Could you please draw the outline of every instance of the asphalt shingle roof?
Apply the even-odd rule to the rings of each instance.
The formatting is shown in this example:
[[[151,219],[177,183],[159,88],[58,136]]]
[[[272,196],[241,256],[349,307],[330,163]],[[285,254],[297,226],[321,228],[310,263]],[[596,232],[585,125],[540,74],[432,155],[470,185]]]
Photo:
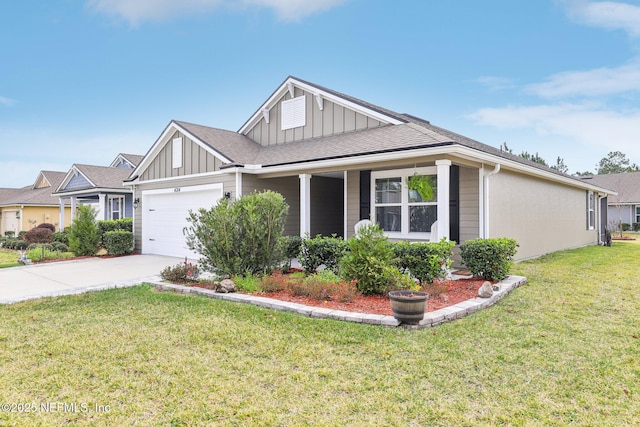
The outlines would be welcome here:
[[[596,175],[589,177],[584,177],[583,180],[598,186],[615,191],[619,195],[608,195],[608,203],[611,204],[621,203],[640,204],[640,172],[626,172],[624,173]]]

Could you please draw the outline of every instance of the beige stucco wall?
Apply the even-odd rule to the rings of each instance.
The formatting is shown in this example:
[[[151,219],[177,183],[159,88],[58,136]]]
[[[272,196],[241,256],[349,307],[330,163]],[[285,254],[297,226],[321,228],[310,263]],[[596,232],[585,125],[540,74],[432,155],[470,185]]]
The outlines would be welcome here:
[[[16,227],[16,235],[21,231],[27,231],[42,223],[50,223],[56,226],[56,230],[60,230],[59,222],[60,212],[60,207],[32,206],[12,206],[8,207],[0,208],[2,215],[2,219],[0,222],[0,235],[4,235],[5,231],[14,226]],[[68,227],[71,223],[70,207],[65,207],[65,223],[63,227]],[[20,218],[16,220],[16,212],[21,212]]]
[[[514,238],[520,246],[515,259],[520,260],[540,256],[544,254],[564,249],[579,247],[597,243],[598,239],[597,230],[587,230],[586,217],[587,211],[586,190],[547,181],[508,171],[503,171],[489,178],[489,237],[507,237]],[[596,216],[598,207],[596,203]]]

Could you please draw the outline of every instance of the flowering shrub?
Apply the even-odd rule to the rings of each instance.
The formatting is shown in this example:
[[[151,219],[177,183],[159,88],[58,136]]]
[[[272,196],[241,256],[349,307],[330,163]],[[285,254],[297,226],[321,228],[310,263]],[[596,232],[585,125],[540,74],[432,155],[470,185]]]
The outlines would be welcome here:
[[[200,273],[199,267],[190,262],[185,261],[180,263],[173,267],[169,266],[162,270],[161,275],[162,279],[172,282],[192,282],[197,281]]]

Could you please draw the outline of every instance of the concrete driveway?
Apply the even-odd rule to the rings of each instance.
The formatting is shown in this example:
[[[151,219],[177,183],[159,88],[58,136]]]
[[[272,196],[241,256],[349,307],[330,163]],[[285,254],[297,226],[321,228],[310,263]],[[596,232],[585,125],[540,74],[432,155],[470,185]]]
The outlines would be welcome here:
[[[152,255],[132,255],[114,258],[101,258],[97,257],[77,260],[49,263],[0,269],[0,304],[7,304],[19,301],[43,297],[76,294],[94,290],[101,290],[110,288],[132,286],[151,280],[160,280],[160,273],[166,266],[172,266],[184,261],[184,259],[171,257]]]

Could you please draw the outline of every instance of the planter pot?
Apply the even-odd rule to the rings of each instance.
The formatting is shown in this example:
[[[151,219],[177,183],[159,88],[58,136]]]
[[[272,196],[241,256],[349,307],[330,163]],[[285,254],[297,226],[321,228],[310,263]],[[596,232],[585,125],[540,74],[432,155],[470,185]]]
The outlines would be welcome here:
[[[402,323],[415,324],[419,323],[424,317],[426,302],[428,298],[428,294],[423,292],[413,291],[393,291],[388,293],[390,299],[394,317]]]

